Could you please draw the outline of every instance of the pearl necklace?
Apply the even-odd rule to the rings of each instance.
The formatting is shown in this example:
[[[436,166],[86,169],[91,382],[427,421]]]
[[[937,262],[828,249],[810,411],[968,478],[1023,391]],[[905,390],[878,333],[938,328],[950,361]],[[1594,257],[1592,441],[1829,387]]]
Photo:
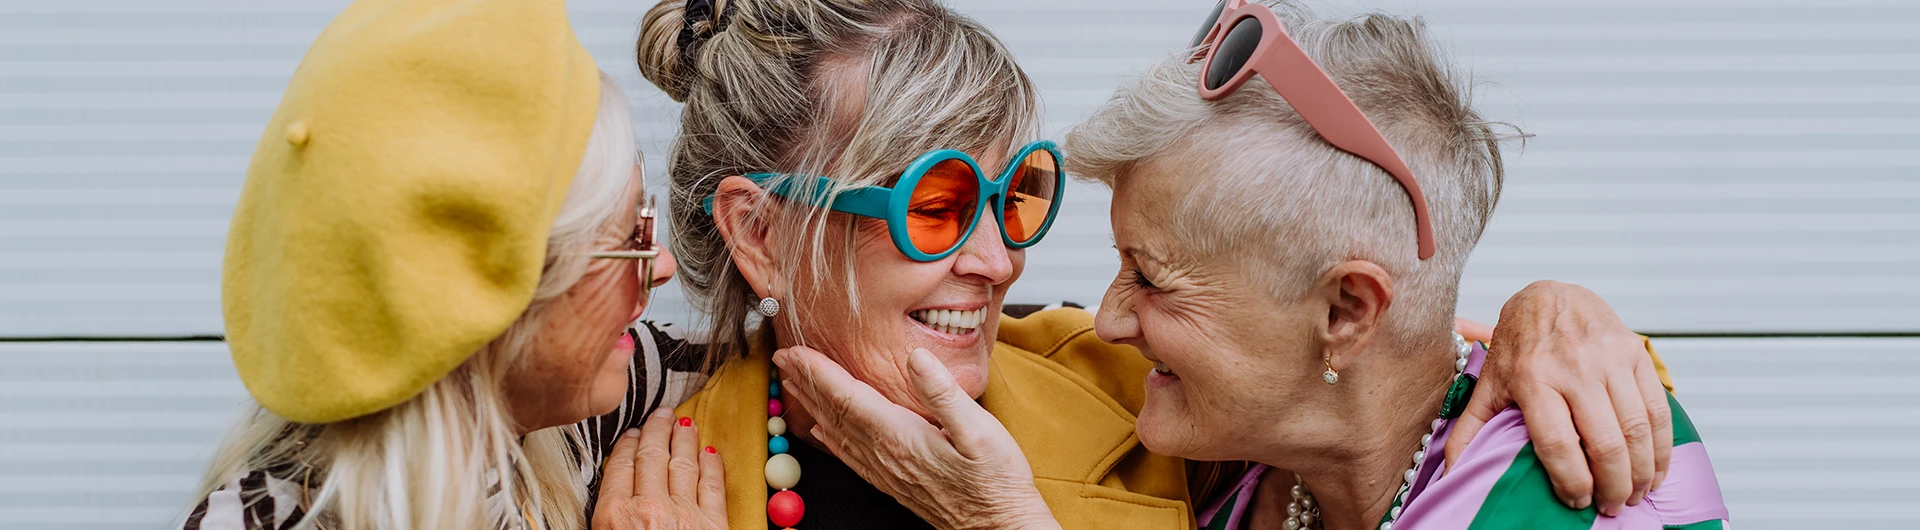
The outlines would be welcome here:
[[[776,367],[770,373],[767,428],[769,436],[768,447],[769,456],[764,471],[766,482],[771,489],[780,490],[769,497],[767,508],[768,518],[774,525],[789,529],[798,524],[804,514],[804,504],[799,495],[791,490],[798,482],[801,476],[800,463],[789,453],[790,443],[784,436],[787,427],[783,416],[785,409],[780,397],[781,391],[779,372]]]
[[[1388,512],[1378,525],[1378,530],[1391,530],[1401,514],[1419,470],[1428,455],[1432,441],[1448,420],[1459,416],[1465,407],[1477,380],[1473,375],[1464,373],[1474,348],[1463,336],[1453,333],[1456,357],[1454,367],[1456,371],[1444,400],[1438,417],[1432,421],[1429,433],[1421,436],[1419,449],[1412,454],[1412,466],[1402,474],[1403,480]],[[1292,499],[1288,506],[1288,516],[1284,524],[1285,530],[1300,530],[1312,528],[1313,523],[1323,520],[1320,508],[1309,489],[1299,475],[1294,474],[1296,484],[1291,491]]]

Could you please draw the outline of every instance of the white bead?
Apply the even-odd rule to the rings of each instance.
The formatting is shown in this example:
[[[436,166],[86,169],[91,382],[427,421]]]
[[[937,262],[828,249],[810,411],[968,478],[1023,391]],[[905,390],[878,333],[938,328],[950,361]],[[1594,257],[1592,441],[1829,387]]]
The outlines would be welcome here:
[[[1302,527],[1310,527],[1316,518],[1311,514],[1304,514],[1298,518]]]
[[[1284,526],[1285,530],[1299,530],[1302,528],[1302,524],[1298,520],[1289,518],[1285,522]]]
[[[1408,469],[1402,474],[1406,482],[1411,483],[1417,478],[1416,471],[1412,469]]]
[[[1445,419],[1441,419],[1437,418],[1431,422],[1430,427],[1430,432],[1436,432],[1442,428],[1445,423]]]
[[[1389,516],[1389,520],[1397,520],[1402,512],[1402,506],[1395,506],[1390,509]]]
[[[1301,500],[1301,504],[1302,508],[1308,510],[1313,510],[1316,504],[1316,500],[1313,497],[1309,496]]]
[[[801,477],[801,467],[795,458],[789,454],[782,453],[774,455],[768,459],[765,468],[765,477],[768,485],[774,489],[779,490],[790,489],[796,485]]]
[[[1379,526],[1379,530],[1391,530],[1393,526],[1391,521],[1387,521],[1389,522],[1384,522]]]
[[[1289,503],[1287,510],[1289,517],[1296,517],[1302,514],[1302,509],[1299,503]]]
[[[1426,455],[1424,450],[1414,452],[1413,459],[1412,459],[1415,466],[1422,464]]]
[[[1305,491],[1304,486],[1300,484],[1293,485],[1291,492],[1292,499],[1299,500],[1305,496]]]
[[[1456,360],[1454,366],[1457,372],[1464,372],[1465,368],[1466,368],[1468,363],[1468,359],[1464,358],[1460,358]]]
[[[787,430],[787,426],[785,421],[781,416],[768,417],[767,426],[768,432],[770,436],[780,436],[785,434]]]
[[[1420,445],[1422,450],[1427,449],[1430,445],[1433,438],[1432,434],[1423,434],[1421,438]]]

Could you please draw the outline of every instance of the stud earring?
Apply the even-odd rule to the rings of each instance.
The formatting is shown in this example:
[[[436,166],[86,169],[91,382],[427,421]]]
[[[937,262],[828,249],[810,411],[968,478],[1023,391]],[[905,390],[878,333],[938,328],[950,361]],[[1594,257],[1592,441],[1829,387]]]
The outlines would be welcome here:
[[[1333,385],[1337,383],[1340,375],[1335,370],[1331,368],[1330,359],[1330,353],[1323,357],[1323,363],[1326,368],[1323,374],[1323,381],[1329,385]]]
[[[771,317],[776,315],[780,309],[780,305],[778,301],[771,297],[765,297],[760,301],[755,310],[764,317]]]

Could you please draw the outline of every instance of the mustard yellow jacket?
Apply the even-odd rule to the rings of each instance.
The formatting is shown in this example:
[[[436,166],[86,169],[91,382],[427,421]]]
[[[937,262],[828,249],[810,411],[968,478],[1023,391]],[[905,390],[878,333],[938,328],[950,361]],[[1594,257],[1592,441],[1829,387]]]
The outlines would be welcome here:
[[[1040,493],[1064,528],[1194,528],[1185,460],[1149,453],[1134,434],[1135,415],[1144,403],[1144,379],[1152,366],[1131,347],[1106,344],[1094,337],[1091,315],[1081,309],[1041,311],[1025,318],[1001,317],[997,342],[990,361],[989,382],[979,402],[1008,428],[1030,461]],[[773,345],[771,335],[762,334],[747,357],[728,362],[717,371],[705,388],[675,410],[681,416],[694,418],[703,444],[715,447],[725,462],[729,521],[736,528],[765,528],[767,495],[763,470],[768,455],[765,409],[758,405],[766,398]]]
[[[1000,317],[998,341],[990,361],[989,383],[978,402],[1006,425],[1032,466],[1037,488],[1064,529],[1148,528],[1153,529],[1196,528],[1191,491],[1208,492],[1234,479],[1244,463],[1194,463],[1148,452],[1135,435],[1135,419],[1144,402],[1144,379],[1152,365],[1132,347],[1106,344],[1093,335],[1093,316],[1084,310],[1068,308],[1038,312],[1024,318]],[[765,400],[774,345],[771,334],[762,333],[748,355],[723,365],[703,388],[676,409],[679,416],[694,418],[703,444],[717,448],[725,463],[729,521],[736,528],[765,528],[767,495],[763,466],[768,457]],[[1661,379],[1671,389],[1666,369],[1657,355],[1652,355]]]

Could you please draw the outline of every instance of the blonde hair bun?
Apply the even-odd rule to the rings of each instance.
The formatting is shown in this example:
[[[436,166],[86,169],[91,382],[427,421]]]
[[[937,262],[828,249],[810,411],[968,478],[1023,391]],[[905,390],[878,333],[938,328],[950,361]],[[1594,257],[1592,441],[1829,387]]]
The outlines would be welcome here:
[[[695,67],[694,57],[703,43],[724,28],[724,18],[732,2],[728,0],[662,0],[644,15],[636,45],[636,63],[643,76],[677,102],[683,102],[687,96],[689,79]],[[698,20],[689,21],[689,3],[696,4],[696,12],[691,15]],[[693,39],[699,42],[681,42],[686,39]]]

